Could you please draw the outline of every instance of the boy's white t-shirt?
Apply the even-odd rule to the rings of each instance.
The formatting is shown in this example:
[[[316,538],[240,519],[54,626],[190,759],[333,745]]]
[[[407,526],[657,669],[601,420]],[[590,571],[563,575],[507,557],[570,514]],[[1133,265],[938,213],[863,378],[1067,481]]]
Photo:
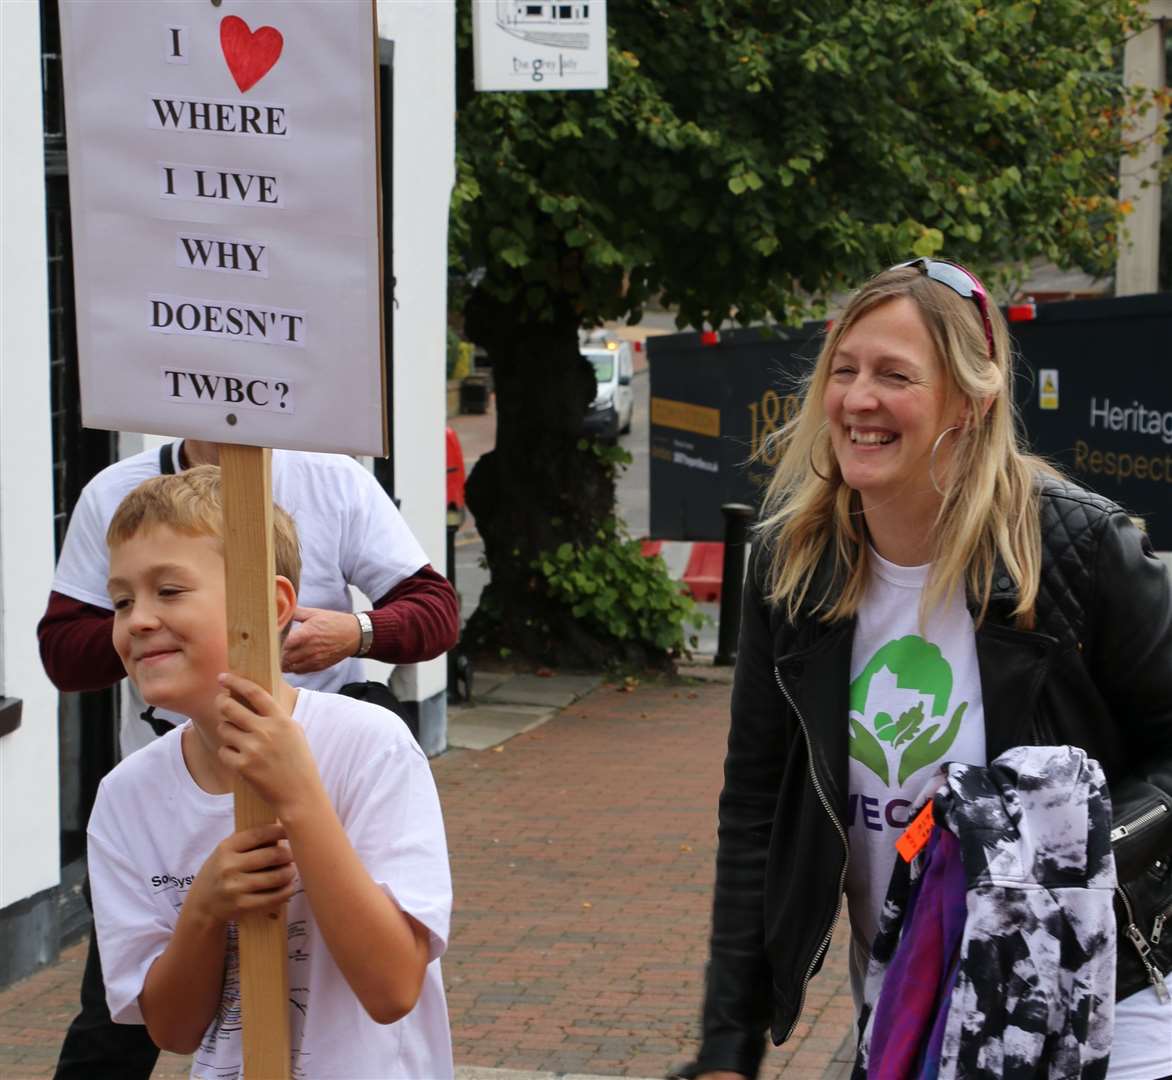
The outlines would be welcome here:
[[[425,926],[430,936],[429,961],[419,1001],[410,1014],[392,1025],[379,1025],[370,1018],[346,982],[321,937],[303,890],[288,903],[288,964],[293,1077],[302,1080],[450,1077],[453,1072],[451,1041],[439,959],[447,945],[451,907],[451,881],[442,816],[429,763],[404,725],[384,708],[345,697],[300,690],[293,716],[303,727],[324,785],[347,835],[368,872],[398,906]],[[194,782],[183,760],[180,727],[122,761],[101,783],[89,826],[89,864],[95,921],[109,1008],[115,1023],[143,1023],[138,1001],[148,970],[169,942],[191,883],[217,844],[234,831],[233,796],[208,794]],[[222,1002],[193,1060],[192,1077],[239,1080],[242,1062],[235,926],[231,927]]]
[[[423,550],[395,506],[372,474],[347,455],[274,450],[272,456],[272,497],[296,522],[303,564],[298,599],[300,606],[350,612],[354,607],[348,587],[352,584],[374,602],[429,562]],[[54,591],[102,608],[112,608],[106,587],[110,569],[105,537],[108,525],[122,499],[143,481],[160,474],[158,449],[151,449],[114,463],[88,482],[73,512],[52,585]],[[121,752],[124,757],[153,741],[155,731],[139,717],[147,707],[128,679],[121,729]],[[330,692],[365,678],[363,660],[350,658],[322,671],[286,677],[292,685]],[[159,708],[155,714],[178,725],[184,718]]]
[[[974,625],[962,589],[929,615],[921,633],[918,607],[931,566],[904,567],[888,562],[871,549],[869,582],[858,613],[851,660],[849,784],[847,826],[850,853],[846,889],[852,935],[850,961],[852,991],[858,1009],[870,949],[897,855],[894,844],[908,823],[907,811],[941,761],[987,765],[983,704]],[[1153,987],[1148,987],[1117,1004],[1108,1080],[1146,1080],[1172,1076],[1172,1000],[1161,1003]]]

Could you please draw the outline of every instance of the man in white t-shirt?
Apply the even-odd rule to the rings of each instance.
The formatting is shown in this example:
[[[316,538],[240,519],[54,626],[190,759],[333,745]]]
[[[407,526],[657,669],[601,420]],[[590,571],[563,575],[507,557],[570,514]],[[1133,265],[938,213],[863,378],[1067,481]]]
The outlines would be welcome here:
[[[295,518],[300,535],[303,567],[297,623],[284,644],[281,663],[293,685],[332,692],[363,680],[363,655],[389,663],[412,663],[438,656],[454,645],[459,633],[459,605],[450,583],[434,570],[395,506],[369,471],[347,456],[274,450],[272,458],[273,498]],[[117,506],[141,481],[195,465],[219,463],[217,444],[186,440],[126,458],[106,468],[85,486],[71,517],[46,611],[38,627],[42,660],[51,680],[62,691],[99,690],[122,681],[126,673],[112,643],[113,612],[106,589],[109,561],[104,535]],[[81,992],[82,1008],[66,1035],[56,1073],[57,1080],[90,1080],[106,1076],[123,1080],[147,1080],[159,1055],[142,1027],[113,1025],[107,1012],[98,953],[92,938]],[[164,709],[149,709],[132,681],[125,682],[120,739],[123,758],[144,747],[183,718]],[[367,612],[353,612],[350,584],[375,601]]]
[[[451,1047],[439,960],[446,946],[451,906],[450,874],[438,797],[426,758],[405,729],[376,705],[277,683],[271,693],[228,671],[220,475],[210,468],[148,480],[124,500],[111,522],[109,595],[116,611],[112,638],[119,657],[147,701],[191,719],[120,763],[102,782],[89,825],[89,860],[97,935],[107,979],[107,1001],[116,1023],[145,1023],[157,1045],[194,1056],[192,1076],[238,1080],[243,1068],[237,923],[242,916],[276,911],[288,902],[288,978],[292,1076],[318,1079],[451,1077]],[[287,514],[274,508],[277,628],[292,622],[299,569],[295,528]],[[236,831],[231,790],[244,778],[275,810],[277,823]]]
[[[297,622],[284,647],[281,664],[294,685],[332,692],[363,679],[363,655],[392,664],[415,663],[441,655],[454,645],[459,633],[459,603],[449,582],[435,571],[396,507],[371,473],[347,456],[275,450],[272,456],[273,500],[295,518],[302,543],[303,579]],[[42,661],[57,688],[68,691],[105,689],[125,677],[111,643],[112,612],[105,591],[108,561],[104,533],[120,500],[146,478],[200,464],[218,464],[217,444],[187,440],[125,458],[102,471],[86,485],[72,514],[58,564],[46,612],[38,627]],[[157,733],[141,717],[146,707],[130,683],[122,718],[120,743],[123,757],[149,743]],[[350,584],[375,602],[367,612],[353,612]],[[156,709],[155,720],[174,723],[176,718]]]

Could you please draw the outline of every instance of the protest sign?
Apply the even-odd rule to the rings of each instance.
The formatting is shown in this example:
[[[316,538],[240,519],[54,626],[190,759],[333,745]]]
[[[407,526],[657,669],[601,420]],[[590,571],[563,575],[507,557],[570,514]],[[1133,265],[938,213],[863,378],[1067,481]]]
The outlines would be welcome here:
[[[240,0],[228,8],[197,0],[150,5],[112,0],[98,4],[63,1],[61,8],[83,420],[90,427],[151,432],[251,445],[378,455],[386,454],[375,76],[377,59],[370,2],[321,0],[277,3]]]

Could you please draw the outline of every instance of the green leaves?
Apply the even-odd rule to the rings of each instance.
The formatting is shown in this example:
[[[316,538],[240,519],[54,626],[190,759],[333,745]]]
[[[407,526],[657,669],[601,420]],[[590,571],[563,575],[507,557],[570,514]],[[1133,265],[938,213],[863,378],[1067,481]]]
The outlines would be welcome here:
[[[921,257],[931,257],[942,249],[944,242],[943,232],[934,228],[926,228],[912,246],[912,250],[915,255]]]
[[[551,128],[549,134],[551,139],[557,141],[567,139],[583,139],[583,133],[581,127],[573,119],[567,119]]]
[[[984,270],[991,264],[1010,266],[1043,255],[1099,273],[1113,264],[1118,165],[1124,121],[1138,107],[1120,87],[1115,54],[1139,8],[1135,0],[1046,0],[853,3],[832,0],[811,13],[800,6],[744,0],[692,0],[686,18],[671,4],[642,0],[610,9],[610,90],[593,93],[474,94],[461,82],[451,232],[455,264],[486,270],[482,287],[503,296],[541,283],[546,292],[521,293],[547,305],[566,295],[588,323],[638,310],[651,295],[662,295],[691,323],[795,317],[902,257],[944,254]],[[461,72],[471,70],[467,7],[460,7]],[[507,243],[493,240],[495,228],[511,234]]]
[[[705,618],[689,595],[668,574],[663,559],[644,557],[639,542],[628,537],[614,519],[610,519],[590,544],[562,543],[552,554],[546,553],[533,562],[533,569],[540,573],[550,597],[568,607],[572,615],[592,628],[622,641],[633,641],[677,655],[687,652],[687,627],[702,627]]]
[[[530,260],[529,256],[525,249],[519,246],[512,246],[501,249],[498,253],[498,257],[509,266],[516,268],[525,266]]]

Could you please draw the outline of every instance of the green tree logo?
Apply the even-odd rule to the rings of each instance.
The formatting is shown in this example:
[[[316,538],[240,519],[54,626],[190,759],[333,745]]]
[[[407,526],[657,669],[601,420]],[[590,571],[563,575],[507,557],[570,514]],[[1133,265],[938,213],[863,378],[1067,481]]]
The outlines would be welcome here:
[[[959,703],[945,727],[944,723],[953,686],[952,670],[938,648],[917,635],[909,635],[889,642],[878,650],[850,687],[850,756],[870,769],[886,784],[890,784],[889,753],[903,748],[898,755],[897,783],[902,784],[919,769],[940,759],[956,739],[968,702]],[[898,690],[909,691],[920,698],[894,719],[887,711],[877,711],[872,719],[873,731],[866,725],[868,697],[875,677],[886,670]],[[926,707],[931,718],[940,722],[924,724]]]

